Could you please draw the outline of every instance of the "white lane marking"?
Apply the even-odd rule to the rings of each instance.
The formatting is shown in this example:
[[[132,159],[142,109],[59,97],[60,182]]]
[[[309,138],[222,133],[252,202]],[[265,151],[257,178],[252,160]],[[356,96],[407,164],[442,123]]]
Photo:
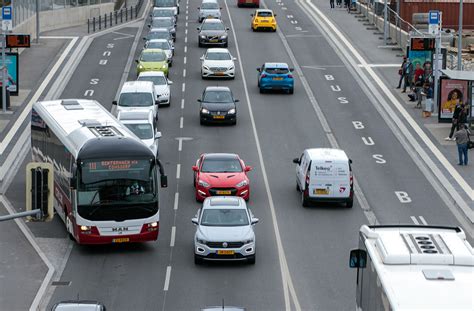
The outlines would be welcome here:
[[[178,142],[178,151],[181,152],[182,150],[182,140],[181,138]]]
[[[99,61],[99,65],[106,65],[108,61],[107,59],[102,59]]]
[[[181,101],[181,109],[184,109],[184,106],[185,102],[184,97]]]
[[[94,92],[94,90],[86,90],[84,94],[85,98],[87,96],[91,96],[89,97],[93,96]]]
[[[113,39],[114,41],[119,40],[121,40],[135,37],[135,35],[128,34],[115,31],[111,33],[115,34],[122,35],[122,37],[118,37]]]
[[[174,206],[174,210],[177,210],[178,209],[179,201],[179,192],[177,192],[175,193]]]
[[[185,45],[184,48],[184,52],[186,55],[187,51],[187,45]]]
[[[313,9],[300,0],[295,1],[312,21],[322,32],[340,59],[346,64],[349,71],[354,77],[359,85],[369,98],[374,106],[415,163],[439,195],[447,207],[459,222],[465,231],[472,237],[474,236],[474,230],[472,224],[474,221],[474,213],[470,207],[459,193],[450,182],[432,158],[418,142],[396,113],[378,90],[374,86],[369,77],[365,75],[363,71],[357,67],[357,64],[364,60],[337,28],[320,10],[310,3],[307,4],[312,6],[317,13],[312,12]],[[382,86],[383,91],[390,97],[394,106],[400,111],[413,128],[419,130],[418,135],[421,135],[422,139],[429,147],[432,151],[436,149],[436,157],[440,156],[444,159],[442,163],[444,167],[453,167],[433,144],[416,123],[374,72],[371,68],[367,68],[368,72],[375,75],[374,79],[378,81]],[[352,47],[354,57],[357,53],[358,62],[352,56],[348,49],[341,47],[341,40],[347,47]],[[469,187],[461,177],[455,178],[458,183],[463,183],[465,192]],[[333,35],[328,27],[331,27],[339,38]],[[376,102],[371,98],[378,98]],[[450,172],[456,176],[457,172]],[[322,23],[321,19],[325,21],[326,24]]]
[[[285,304],[285,310],[291,310],[291,305],[289,295],[289,291],[292,286],[291,276],[289,270],[280,234],[275,208],[267,175],[264,161],[256,126],[249,94],[242,62],[238,62],[242,76],[242,81],[244,86],[244,90],[249,111],[250,119],[252,125],[252,129],[255,141],[264,183],[272,219],[272,223],[277,245],[280,266],[280,270],[282,279]],[[239,45],[235,31],[235,29],[231,15],[229,13],[229,20],[231,27],[230,27],[234,38],[238,59],[242,59],[240,52]],[[295,292],[292,290],[292,296],[295,307],[297,311],[302,310]],[[228,7],[227,0],[224,1],[227,12],[230,12]]]
[[[380,88],[385,95],[387,96],[403,117],[440,162],[445,169],[449,172],[452,177],[460,185],[471,200],[474,200],[474,191],[471,187],[453,166],[439,150],[393,94],[375,72],[369,67],[367,62],[356,49],[333,23],[310,1],[306,0],[306,3],[313,8],[320,18],[326,23],[339,38],[339,40],[330,35],[329,37],[334,43],[336,40],[339,47],[341,40],[347,48],[358,61],[360,64],[364,65],[368,73]],[[412,140],[412,146],[420,153],[420,157],[425,160],[427,167],[431,169],[432,173],[439,179],[441,184],[445,186],[446,190],[454,196],[457,204],[461,207],[468,218],[474,223],[474,213],[465,203],[451,184],[446,178],[435,163],[433,163],[430,156],[428,156],[394,112],[390,114],[398,126],[406,132],[407,139]],[[358,72],[366,84],[373,85],[363,73]],[[347,58],[352,65],[354,65],[354,60],[345,53]],[[382,96],[375,96],[379,99],[384,102]],[[393,111],[388,105],[385,109]],[[372,88],[373,93],[378,93],[378,91]]]
[[[188,16],[186,16],[186,22],[188,20]]]
[[[187,58],[188,57],[184,56],[183,61],[184,64],[188,63],[187,62]]]
[[[187,35],[188,31],[188,29],[185,29],[185,35]]]
[[[170,280],[171,274],[171,266],[167,266],[166,273],[165,282],[163,290],[166,291],[168,291],[169,287]]]
[[[71,41],[65,49],[44,80],[26,106],[23,110],[19,117],[15,122],[12,127],[4,137],[4,138],[0,144],[0,155],[2,155],[7,147],[10,143],[24,121],[29,115],[31,111],[32,105],[37,101],[42,94],[45,89],[52,79],[52,78],[56,76],[56,72],[61,68],[63,68],[61,65],[76,43],[79,37],[71,37]],[[75,50],[80,50],[80,47],[86,43],[87,39],[83,39]],[[62,37],[47,37],[50,38],[55,38],[62,39]]]
[[[110,56],[111,56],[111,51],[104,51],[103,56],[107,56],[105,57]]]
[[[174,247],[175,243],[176,227],[174,226],[172,227],[171,236],[170,243],[170,247]]]
[[[188,22],[186,22],[185,25],[185,27],[188,27]]]
[[[423,216],[419,216],[419,220],[420,219],[422,224],[424,225],[428,225],[427,221],[425,220]]]
[[[181,118],[180,116],[180,126],[181,130],[183,127],[183,121],[184,121],[182,116]]]
[[[180,179],[180,174],[181,164],[177,164],[176,171],[176,179]]]
[[[39,310],[39,306],[43,295],[46,291],[51,280],[55,272],[54,267],[36,242],[34,237],[30,230],[26,225],[23,220],[18,219],[14,219],[15,222],[28,241],[32,246],[45,264],[47,266],[48,270],[46,275],[42,282],[30,307],[30,310]],[[9,201],[4,195],[0,195],[0,200],[7,211],[11,215],[16,213],[13,207]]]
[[[183,81],[182,86],[182,91],[184,94],[185,90],[185,84]]]
[[[419,225],[420,224],[415,216],[410,216],[410,217],[414,224]]]
[[[371,67],[369,68],[382,67],[400,67],[400,64],[358,64],[358,67],[366,68]]]
[[[187,77],[186,76],[186,70],[184,67],[183,72],[183,78]]]
[[[188,40],[187,36],[186,35],[184,41],[186,44]]]

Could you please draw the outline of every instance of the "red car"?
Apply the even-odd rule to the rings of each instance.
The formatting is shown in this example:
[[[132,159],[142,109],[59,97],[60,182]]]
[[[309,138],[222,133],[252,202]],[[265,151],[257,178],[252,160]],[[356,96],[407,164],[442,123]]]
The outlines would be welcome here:
[[[259,0],[237,0],[237,6],[240,7],[246,6],[250,6],[254,7],[259,8]]]
[[[202,154],[195,164],[192,168],[194,172],[194,185],[196,189],[196,200],[202,202],[206,197],[213,196],[238,196],[249,201],[250,193],[250,183],[246,173],[253,168],[244,164],[237,154],[219,153],[208,154]]]

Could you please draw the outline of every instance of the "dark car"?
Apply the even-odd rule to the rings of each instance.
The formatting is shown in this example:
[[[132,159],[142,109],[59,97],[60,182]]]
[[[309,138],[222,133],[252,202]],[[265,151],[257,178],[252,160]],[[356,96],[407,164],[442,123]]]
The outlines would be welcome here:
[[[236,103],[240,101],[234,98],[232,92],[228,87],[220,86],[207,86],[203,93],[201,99],[197,99],[200,104],[200,124],[202,125],[208,123],[228,123],[235,125],[237,122]]]
[[[151,28],[150,30],[144,38],[145,42],[154,39],[166,39],[170,43],[171,47],[174,47],[174,41],[172,36],[170,32],[165,28]]]
[[[157,8],[175,8],[177,14],[179,14],[180,10],[179,9],[179,0],[154,0],[154,7]]]
[[[175,12],[174,8],[170,8],[161,7],[157,8],[154,8],[151,14],[150,13],[150,17],[173,17],[176,25],[178,17],[177,13]]]
[[[148,25],[149,28],[166,28],[170,33],[174,41],[176,41],[176,31],[175,22],[173,17],[155,17],[151,19],[151,24]]]
[[[217,45],[225,47],[229,46],[228,45],[228,35],[227,31],[230,28],[225,27],[222,21],[218,19],[205,19],[201,25],[201,26],[197,28],[199,31],[198,37],[199,47],[206,45]]]

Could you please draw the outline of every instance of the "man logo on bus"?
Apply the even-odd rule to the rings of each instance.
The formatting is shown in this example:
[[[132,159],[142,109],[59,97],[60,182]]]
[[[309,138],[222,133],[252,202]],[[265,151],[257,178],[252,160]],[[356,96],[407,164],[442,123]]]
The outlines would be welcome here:
[[[345,192],[346,188],[347,187],[340,187],[339,192],[341,193]]]

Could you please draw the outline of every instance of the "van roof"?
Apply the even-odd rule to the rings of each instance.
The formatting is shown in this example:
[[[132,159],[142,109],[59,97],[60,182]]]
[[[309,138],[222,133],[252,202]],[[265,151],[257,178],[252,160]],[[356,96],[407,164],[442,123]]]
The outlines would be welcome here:
[[[348,159],[347,155],[346,154],[343,150],[330,148],[313,148],[309,149],[305,149],[311,159],[312,160],[332,160],[347,161]]]
[[[117,119],[121,121],[140,121],[147,120],[145,121],[153,120],[153,111],[151,110],[136,110],[132,111],[122,110],[124,111],[119,111],[119,113]]]
[[[149,81],[128,81],[123,84],[123,85],[120,93],[124,93],[145,92],[152,92],[154,91],[154,87],[153,82]]]

